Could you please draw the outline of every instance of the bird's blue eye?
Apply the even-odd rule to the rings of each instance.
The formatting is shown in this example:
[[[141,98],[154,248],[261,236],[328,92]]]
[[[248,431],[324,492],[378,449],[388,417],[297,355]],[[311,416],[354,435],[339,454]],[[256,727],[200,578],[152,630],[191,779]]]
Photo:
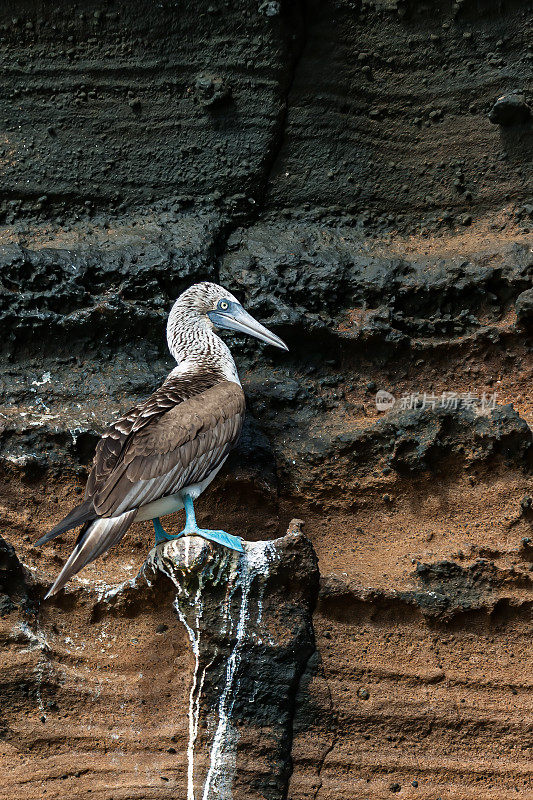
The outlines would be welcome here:
[[[228,301],[224,300],[220,300],[218,304],[219,309],[223,310],[224,311],[228,309],[229,308],[229,304]]]

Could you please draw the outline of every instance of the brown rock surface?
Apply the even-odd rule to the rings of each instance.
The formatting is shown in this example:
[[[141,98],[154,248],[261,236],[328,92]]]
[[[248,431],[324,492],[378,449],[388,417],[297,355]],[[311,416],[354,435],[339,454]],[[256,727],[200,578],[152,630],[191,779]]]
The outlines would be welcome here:
[[[194,537],[157,546],[150,554],[139,575],[116,586],[77,586],[37,612],[39,587],[28,573],[25,582],[34,602],[22,604],[15,578],[24,574],[13,553],[5,546],[12,582],[2,586],[12,601],[1,623],[2,659],[0,668],[2,695],[2,798],[83,796],[127,798],[194,797],[286,797],[289,775],[295,697],[303,670],[315,650],[311,616],[318,589],[317,561],[309,541],[299,532],[271,541],[246,544],[243,557]]]
[[[279,625],[287,641],[307,630],[301,649],[253,653],[250,672],[280,685],[279,697],[260,696],[242,715],[234,796],[260,796],[293,800],[382,800],[387,797],[474,800],[533,797],[531,766],[533,443],[531,120],[493,125],[488,116],[500,96],[517,96],[531,108],[531,7],[527,2],[404,0],[274,2],[206,0],[190,3],[7,0],[0,9],[0,368],[0,534],[9,546],[0,546],[0,798],[8,800],[185,797],[187,793],[188,708],[195,662],[187,633],[171,606],[177,590],[162,579],[151,588],[135,584],[106,601],[97,598],[111,586],[135,579],[154,538],[149,524],[135,525],[119,546],[85,570],[53,604],[39,602],[73,544],[68,534],[38,551],[32,544],[80,499],[96,440],[109,419],[150,393],[172,367],[163,338],[165,316],[175,295],[195,280],[219,280],[244,300],[249,310],[288,341],[290,353],[273,352],[238,337],[231,341],[247,396],[248,416],[242,440],[226,469],[198,504],[199,521],[255,541],[283,537],[293,513],[300,515],[319,562],[320,588],[316,593],[306,564],[289,551],[290,574],[274,573],[264,595],[288,610]],[[208,763],[216,680],[199,714],[197,788]],[[203,637],[226,655],[234,639]],[[315,597],[313,652],[307,615]],[[376,406],[377,392],[389,392],[389,405]],[[182,520],[171,518],[164,526],[176,532]]]

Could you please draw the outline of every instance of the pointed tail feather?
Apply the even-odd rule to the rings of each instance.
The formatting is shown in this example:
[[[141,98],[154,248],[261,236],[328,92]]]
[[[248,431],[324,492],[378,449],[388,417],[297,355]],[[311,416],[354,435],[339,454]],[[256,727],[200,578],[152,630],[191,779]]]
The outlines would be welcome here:
[[[76,543],[75,547],[54,583],[46,595],[46,599],[58,593],[73,575],[77,573],[85,566],[120,541],[134,520],[137,513],[137,508],[115,517],[107,518],[99,518],[92,522],[87,523],[81,531]]]
[[[97,516],[92,499],[88,499],[74,509],[68,514],[50,531],[38,540],[35,544],[37,546],[44,544],[59,535],[73,528],[95,519]]]

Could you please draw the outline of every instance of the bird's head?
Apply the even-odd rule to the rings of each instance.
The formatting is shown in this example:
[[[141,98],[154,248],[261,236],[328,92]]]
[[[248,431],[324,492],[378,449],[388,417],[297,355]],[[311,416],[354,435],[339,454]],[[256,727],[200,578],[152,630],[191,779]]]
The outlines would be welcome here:
[[[199,320],[205,323],[212,329],[225,329],[250,335],[260,340],[285,350],[289,350],[286,344],[277,336],[252,317],[229,291],[218,285],[210,282],[203,282],[189,287],[177,300],[171,314],[182,312],[184,320],[194,315]]]

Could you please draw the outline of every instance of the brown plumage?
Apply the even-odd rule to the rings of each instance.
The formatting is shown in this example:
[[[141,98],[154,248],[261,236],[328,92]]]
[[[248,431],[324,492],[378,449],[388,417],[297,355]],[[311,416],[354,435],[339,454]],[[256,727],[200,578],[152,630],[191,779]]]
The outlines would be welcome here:
[[[121,540],[142,507],[159,498],[176,494],[184,487],[200,483],[221,465],[238,439],[244,418],[245,408],[244,394],[240,385],[213,375],[202,375],[195,381],[171,374],[160,388],[145,402],[134,407],[106,430],[97,446],[92,468],[87,484],[84,502],[78,507],[79,517],[71,513],[56,528],[37,542],[38,545],[85,521],[75,547],[47,596],[57,593],[74,574]]]
[[[245,405],[244,394],[239,384],[211,376],[201,376],[195,382],[171,375],[145,403],[135,407],[105,432],[97,447],[94,464],[88,480],[85,497],[92,500],[97,516],[113,516],[127,510],[128,498],[140,481],[144,482],[141,506],[163,495],[175,493],[185,486],[200,482],[226,457],[239,435],[244,417]],[[157,492],[157,481],[165,481],[165,488],[162,494]],[[202,461],[201,457],[208,454],[209,458]]]

